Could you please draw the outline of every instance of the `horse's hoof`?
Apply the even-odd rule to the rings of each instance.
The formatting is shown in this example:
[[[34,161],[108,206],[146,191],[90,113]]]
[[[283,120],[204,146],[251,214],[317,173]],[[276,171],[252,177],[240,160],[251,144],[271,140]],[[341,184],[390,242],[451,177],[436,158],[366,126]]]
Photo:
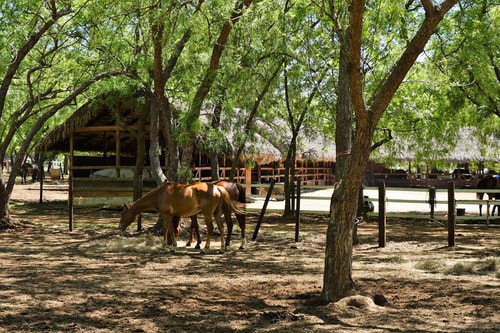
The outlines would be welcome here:
[[[201,249],[201,247],[198,243],[195,247],[195,249]]]
[[[242,246],[239,247],[239,250],[245,250],[246,248],[246,247],[242,245]]]

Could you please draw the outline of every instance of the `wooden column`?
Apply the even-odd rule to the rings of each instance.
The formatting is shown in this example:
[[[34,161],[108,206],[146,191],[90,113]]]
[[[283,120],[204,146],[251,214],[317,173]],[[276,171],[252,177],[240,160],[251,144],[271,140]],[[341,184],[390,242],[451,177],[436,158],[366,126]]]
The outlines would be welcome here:
[[[115,154],[116,154],[115,158],[116,174],[117,178],[120,178],[120,171],[121,159],[120,161],[121,149],[120,130],[121,129],[117,129],[115,132],[116,138],[116,149]]]
[[[248,185],[250,185],[245,188],[245,192],[248,196],[249,195],[251,194],[251,190],[252,178],[251,180],[252,171],[249,163],[246,160],[245,165],[245,178],[244,183]]]
[[[295,217],[295,242],[299,242],[300,222],[300,208],[301,192],[300,194],[301,188],[301,183],[300,179],[297,179],[297,184],[296,188],[297,192],[296,197],[297,202],[296,206]]]
[[[386,192],[385,183],[380,181],[379,186],[379,247],[385,247],[386,243]]]
[[[455,187],[454,182],[449,182],[448,185],[448,246],[451,247],[455,246],[455,213],[456,209],[455,198]]]
[[[74,216],[73,205],[74,205],[73,198],[73,178],[74,156],[74,136],[73,132],[71,132],[70,137],[70,158],[69,179],[68,199],[69,213],[69,232],[73,231],[73,220]]]

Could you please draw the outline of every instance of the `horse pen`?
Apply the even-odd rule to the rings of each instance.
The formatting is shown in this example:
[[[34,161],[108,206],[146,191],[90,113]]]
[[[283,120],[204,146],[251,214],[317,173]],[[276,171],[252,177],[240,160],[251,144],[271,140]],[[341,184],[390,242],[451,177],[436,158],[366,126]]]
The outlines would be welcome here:
[[[156,221],[157,214],[145,213],[142,220],[143,231],[130,230],[121,235],[117,229],[121,208],[106,198],[95,198],[92,205],[84,205],[76,200],[74,228],[68,232],[67,181],[47,181],[43,203],[38,203],[39,192],[36,184],[16,185],[12,198],[11,215],[19,221],[17,228],[0,231],[0,284],[0,331],[45,332],[71,331],[77,332],[340,332],[496,332],[500,330],[499,224],[496,218],[484,216],[479,218],[475,189],[456,189],[454,208],[465,208],[464,216],[456,216],[455,246],[448,246],[448,189],[437,189],[434,219],[430,218],[429,193],[427,189],[386,188],[386,245],[379,247],[379,188],[366,188],[365,192],[377,209],[358,228],[359,245],[353,246],[353,294],[338,302],[323,306],[317,302],[322,285],[326,233],[331,189],[326,187],[308,189],[301,194],[298,242],[295,238],[297,225],[295,218],[283,218],[281,194],[271,195],[255,241],[250,239],[256,228],[266,195],[252,195],[254,202],[247,205],[248,245],[243,251],[236,244],[222,254],[200,254],[199,250],[187,248],[174,254],[162,250],[160,238],[147,232]],[[188,238],[188,219],[183,219],[184,229],[178,242],[181,247]],[[206,230],[202,230],[202,238],[206,238]]]

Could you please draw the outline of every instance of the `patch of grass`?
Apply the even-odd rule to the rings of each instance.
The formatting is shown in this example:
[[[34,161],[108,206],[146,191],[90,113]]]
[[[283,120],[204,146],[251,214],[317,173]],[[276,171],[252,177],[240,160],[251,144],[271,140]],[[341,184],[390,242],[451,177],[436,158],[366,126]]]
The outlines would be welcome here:
[[[79,223],[75,225],[75,229],[76,228],[87,230],[113,230],[111,225],[107,224],[89,223]]]
[[[388,257],[386,261],[392,263],[403,263],[407,261],[401,256],[399,255],[395,256],[392,256]]]
[[[437,273],[442,272],[445,266],[440,260],[428,259],[424,259],[426,260],[422,260],[415,263],[414,267],[417,269],[423,270],[432,273]]]
[[[493,258],[488,258],[474,262],[462,263],[458,263],[447,269],[445,271],[446,274],[456,275],[477,274],[481,275],[486,274],[497,271],[497,259]]]
[[[148,254],[157,252],[161,247],[161,239],[151,234],[145,234],[139,237],[121,237],[117,236],[95,240],[82,246],[93,251],[109,252],[112,253],[125,253],[123,252]]]
[[[498,258],[493,257],[491,258],[487,258],[480,260],[468,262],[460,262],[450,265],[448,265],[441,260],[429,259],[422,260],[415,263],[414,268],[433,273],[441,273],[449,275],[479,275],[488,274],[493,272],[497,272],[499,260]],[[499,277],[500,272],[495,275]]]
[[[474,270],[473,269],[473,263],[456,263],[451,267],[446,269],[445,272],[446,274],[455,275],[460,275],[473,274]]]

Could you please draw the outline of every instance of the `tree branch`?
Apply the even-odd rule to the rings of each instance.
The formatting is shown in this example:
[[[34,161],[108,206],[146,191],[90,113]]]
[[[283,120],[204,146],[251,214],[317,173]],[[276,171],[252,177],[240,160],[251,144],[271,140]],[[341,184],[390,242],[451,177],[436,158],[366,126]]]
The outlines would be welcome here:
[[[5,105],[7,93],[14,77],[20,65],[30,51],[38,42],[43,35],[62,17],[70,13],[70,9],[64,9],[57,11],[55,7],[55,1],[51,1],[50,4],[52,7],[52,15],[50,19],[40,26],[39,30],[33,33],[30,37],[19,49],[8,67],[4,77],[0,86],[0,118],[2,117]]]
[[[349,83],[351,91],[353,110],[356,115],[358,122],[366,122],[366,106],[363,94],[363,81],[361,75],[361,43],[363,15],[365,6],[365,0],[351,2],[350,11],[351,16],[348,34],[349,42],[348,59],[349,57],[348,66],[348,76],[350,79]]]
[[[374,124],[379,120],[406,75],[415,62],[418,56],[422,53],[427,42],[430,38],[446,13],[459,1],[457,0],[445,0],[438,6],[439,10],[433,10],[431,13],[426,10],[426,16],[421,26],[387,77],[374,93],[372,97],[368,102],[373,113],[374,117]],[[429,0],[422,2],[426,7],[433,2]]]

